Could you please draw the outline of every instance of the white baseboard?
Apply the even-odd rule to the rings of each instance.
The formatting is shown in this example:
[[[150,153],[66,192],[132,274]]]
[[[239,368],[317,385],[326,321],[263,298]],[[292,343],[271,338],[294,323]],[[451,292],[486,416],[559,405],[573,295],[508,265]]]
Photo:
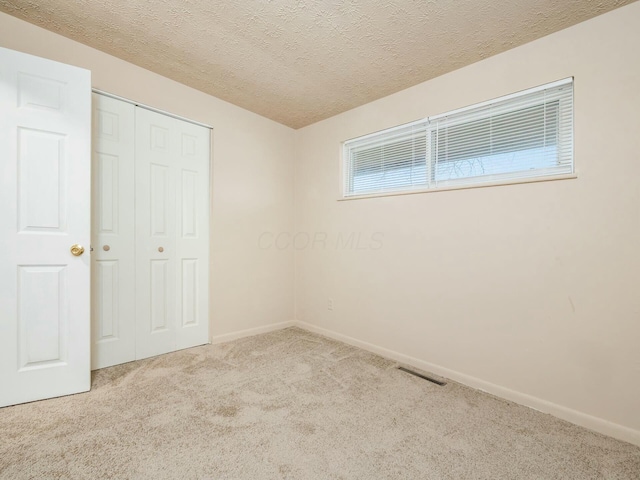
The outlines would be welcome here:
[[[603,434],[640,446],[640,431],[636,430],[560,405],[523,393],[519,392],[437,365],[390,350],[332,331],[301,321],[290,322],[298,327],[372,352],[396,361],[424,370],[496,396],[540,411]]]
[[[212,344],[216,344],[223,343],[242,338],[275,331],[294,326],[298,323],[294,321],[287,321],[274,324],[242,330],[225,334],[214,336],[210,339]]]

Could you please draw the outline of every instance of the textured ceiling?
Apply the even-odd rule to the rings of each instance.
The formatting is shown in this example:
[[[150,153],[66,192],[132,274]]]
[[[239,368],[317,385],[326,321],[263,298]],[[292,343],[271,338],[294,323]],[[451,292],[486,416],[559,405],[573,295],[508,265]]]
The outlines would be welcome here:
[[[596,16],[635,0],[213,0],[0,0],[0,10],[183,83],[294,128],[302,127]]]

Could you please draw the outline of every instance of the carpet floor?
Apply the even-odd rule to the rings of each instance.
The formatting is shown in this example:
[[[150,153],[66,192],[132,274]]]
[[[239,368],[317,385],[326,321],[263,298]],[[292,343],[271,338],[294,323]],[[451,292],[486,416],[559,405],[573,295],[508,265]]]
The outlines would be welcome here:
[[[451,382],[442,387],[396,369],[398,364],[368,352],[297,328],[292,328],[218,345],[207,345],[94,372],[91,392],[0,409],[0,479],[193,479],[206,480],[317,479],[640,479],[640,448]]]

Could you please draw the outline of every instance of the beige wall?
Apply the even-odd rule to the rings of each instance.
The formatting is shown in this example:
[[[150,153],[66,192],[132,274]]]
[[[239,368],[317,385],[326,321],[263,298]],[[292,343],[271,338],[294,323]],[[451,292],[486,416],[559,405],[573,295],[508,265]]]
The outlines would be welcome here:
[[[211,293],[212,335],[216,337],[246,329],[257,328],[293,320],[293,252],[261,249],[257,240],[263,231],[292,230],[293,208],[293,130],[220,100],[93,49],[0,12],[0,46],[52,59],[92,70],[93,87],[115,94],[213,126],[212,160],[213,188],[211,255],[212,284]]]
[[[296,315],[306,325],[430,369],[460,381],[640,444],[640,108],[640,2],[613,12],[298,131],[296,137],[296,228],[299,232],[296,253]],[[368,199],[338,201],[340,144],[347,139],[570,76],[575,76],[575,161],[578,179]],[[335,302],[333,312],[326,307],[329,297]],[[352,245],[343,241],[355,232]],[[307,246],[307,234],[317,240]]]

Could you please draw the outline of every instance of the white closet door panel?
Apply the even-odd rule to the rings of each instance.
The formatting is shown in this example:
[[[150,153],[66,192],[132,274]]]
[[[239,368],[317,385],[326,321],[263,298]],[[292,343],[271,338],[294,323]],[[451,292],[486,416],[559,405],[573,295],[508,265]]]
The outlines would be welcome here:
[[[92,253],[92,368],[96,369],[135,360],[135,288],[134,185],[135,165],[134,160],[135,107],[128,103],[93,93],[93,121],[92,242],[94,249]]]
[[[136,184],[135,188],[136,206],[135,210],[136,220],[136,358],[140,359],[176,350],[176,174],[175,170],[177,143],[173,118],[136,107],[136,150]]]
[[[183,121],[175,120],[179,147],[176,158],[177,180],[176,191],[177,209],[177,274],[178,278],[177,313],[177,349],[185,348],[208,343],[208,328],[209,324],[208,311],[209,286],[208,281],[209,246],[209,180],[210,130]]]
[[[90,174],[91,104],[89,71],[6,49],[0,47],[0,237],[3,241],[0,262],[0,406],[9,405],[85,391],[90,389],[90,264],[89,255],[90,225]],[[84,246],[87,252],[80,256],[71,255],[70,248],[74,243]]]

